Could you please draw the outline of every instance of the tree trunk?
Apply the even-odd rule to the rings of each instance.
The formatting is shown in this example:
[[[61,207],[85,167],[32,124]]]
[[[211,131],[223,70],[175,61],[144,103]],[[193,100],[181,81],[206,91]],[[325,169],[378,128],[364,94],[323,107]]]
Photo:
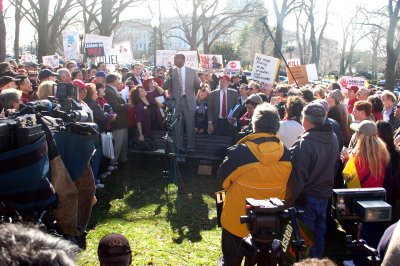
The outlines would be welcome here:
[[[50,0],[39,0],[39,7],[40,11],[38,20],[38,40],[37,53],[38,61],[42,63],[42,56],[48,55],[47,54],[48,40],[49,28],[48,30],[49,25],[48,20],[49,10],[49,6]]]
[[[107,36],[111,36],[112,32],[112,27],[113,19],[112,17],[113,1],[107,0],[102,0],[101,15],[101,24],[99,28],[99,31],[100,35]]]
[[[343,51],[343,49],[341,54],[339,68],[340,66],[339,71],[339,75],[345,75],[345,53]]]
[[[22,14],[21,6],[21,2],[17,1],[15,1],[15,25],[14,44],[14,53],[16,60],[17,63],[19,63],[19,53],[20,55],[19,48],[19,43],[20,29],[20,25],[22,18],[21,14]]]
[[[1,35],[0,42],[0,62],[2,62],[5,60],[6,56],[6,28],[4,20],[4,15],[2,10],[0,13],[0,37]]]
[[[275,34],[275,39],[276,45],[274,45],[273,53],[275,58],[281,58],[279,51],[280,51],[282,47],[283,31],[283,21],[284,17],[280,16],[277,16],[277,26]]]
[[[396,66],[398,55],[396,55],[396,53],[394,49],[389,49],[389,47],[387,47],[387,58],[385,74],[385,89],[388,90],[393,91],[395,84],[395,76]]]

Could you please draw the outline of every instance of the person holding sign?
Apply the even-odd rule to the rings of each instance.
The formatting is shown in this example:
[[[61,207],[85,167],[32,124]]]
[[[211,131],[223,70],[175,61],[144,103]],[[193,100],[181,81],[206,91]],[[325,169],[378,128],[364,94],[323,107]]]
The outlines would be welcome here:
[[[195,137],[195,121],[196,99],[196,92],[200,87],[201,82],[195,69],[185,66],[185,56],[179,52],[174,58],[174,63],[177,68],[170,68],[169,72],[169,76],[164,82],[162,88],[165,90],[170,90],[171,99],[175,104],[175,118],[177,121],[174,126],[177,147],[181,153],[185,152],[183,137],[183,121],[184,121],[188,140],[186,150],[189,156],[194,153],[195,145],[194,139]]]

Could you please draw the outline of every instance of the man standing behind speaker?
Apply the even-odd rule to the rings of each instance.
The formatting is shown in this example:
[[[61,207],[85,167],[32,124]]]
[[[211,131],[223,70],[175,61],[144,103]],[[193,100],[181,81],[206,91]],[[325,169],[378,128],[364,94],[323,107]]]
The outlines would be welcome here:
[[[194,119],[196,107],[196,93],[199,88],[201,82],[197,74],[196,70],[185,66],[185,56],[179,52],[174,58],[174,64],[177,68],[171,68],[169,72],[169,76],[165,81],[162,86],[164,90],[170,90],[171,99],[175,101],[175,119],[179,120],[175,123],[174,128],[176,145],[180,152],[184,154],[185,150],[183,140],[183,122],[184,120],[187,137],[187,143],[186,152],[191,156],[194,152],[195,147],[194,139],[195,135],[194,126]]]

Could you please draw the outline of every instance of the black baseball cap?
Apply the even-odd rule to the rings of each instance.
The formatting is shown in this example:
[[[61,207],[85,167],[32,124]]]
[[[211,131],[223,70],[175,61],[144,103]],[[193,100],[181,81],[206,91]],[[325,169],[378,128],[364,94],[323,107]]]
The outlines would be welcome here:
[[[21,80],[19,79],[18,79],[8,76],[3,76],[1,77],[0,78],[0,87],[2,87],[9,83],[13,81],[16,82]]]
[[[39,80],[41,80],[47,78],[51,76],[58,77],[58,73],[54,72],[50,71],[52,70],[47,69],[43,69],[39,72],[38,76]]]

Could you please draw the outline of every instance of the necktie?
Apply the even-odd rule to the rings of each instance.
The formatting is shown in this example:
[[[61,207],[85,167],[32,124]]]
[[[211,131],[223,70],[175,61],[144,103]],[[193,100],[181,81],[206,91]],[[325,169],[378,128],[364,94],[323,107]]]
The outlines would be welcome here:
[[[183,93],[183,82],[182,73],[182,69],[180,68],[178,68],[178,74],[179,90],[179,95],[181,96]]]
[[[223,94],[222,105],[222,109],[221,113],[223,118],[226,118],[226,93],[224,90]]]

